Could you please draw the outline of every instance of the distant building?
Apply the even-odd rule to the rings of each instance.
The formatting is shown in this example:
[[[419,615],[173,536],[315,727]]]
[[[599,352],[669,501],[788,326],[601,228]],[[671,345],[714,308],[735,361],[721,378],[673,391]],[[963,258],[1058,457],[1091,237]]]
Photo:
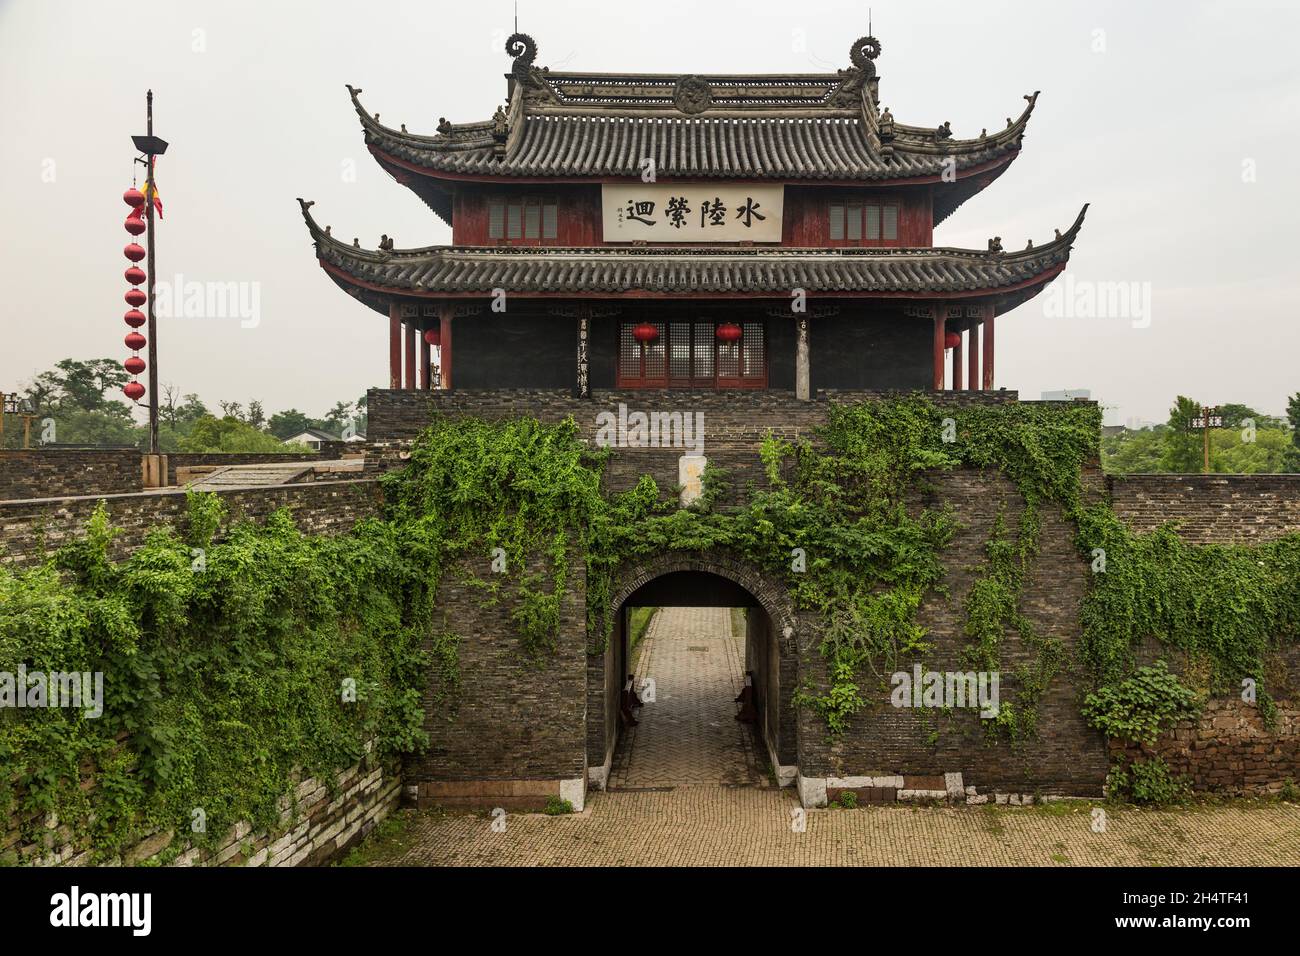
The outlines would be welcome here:
[[[1091,394],[1089,389],[1063,389],[1065,390],[1048,391],[1042,392],[1040,398],[1044,401],[1056,401],[1091,400]]]
[[[309,428],[295,435],[284,439],[283,444],[299,444],[306,445],[315,450],[319,451],[323,442],[339,441],[340,437],[318,429]]]

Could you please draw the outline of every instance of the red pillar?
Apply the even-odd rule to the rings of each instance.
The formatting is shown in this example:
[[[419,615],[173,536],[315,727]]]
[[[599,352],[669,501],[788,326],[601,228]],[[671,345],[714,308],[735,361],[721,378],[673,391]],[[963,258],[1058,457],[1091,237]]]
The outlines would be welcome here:
[[[432,389],[431,376],[431,346],[425,339],[423,333],[420,333],[419,343],[420,355],[420,389],[427,390]]]
[[[449,391],[452,387],[452,319],[453,311],[451,305],[443,305],[440,310],[440,372],[442,389]]]
[[[947,309],[946,303],[938,303],[933,306],[933,388],[937,391],[944,391],[945,373],[945,325]]]
[[[959,391],[963,389],[963,349],[961,339],[960,322],[958,331],[959,341],[953,349],[952,360],[952,390]]]
[[[994,315],[992,305],[986,305],[985,309],[983,355],[983,389],[988,390],[994,390]]]
[[[404,388],[413,391],[416,387],[416,330],[414,321],[405,323],[405,344],[404,355],[405,363]]]
[[[980,361],[980,344],[979,339],[981,324],[980,320],[973,320],[970,324],[969,334],[968,389],[973,390],[979,390],[981,386],[980,377],[981,366]]]
[[[400,306],[396,301],[390,302],[389,311],[389,319],[390,353],[389,357],[390,371],[389,389],[401,389],[401,329]]]

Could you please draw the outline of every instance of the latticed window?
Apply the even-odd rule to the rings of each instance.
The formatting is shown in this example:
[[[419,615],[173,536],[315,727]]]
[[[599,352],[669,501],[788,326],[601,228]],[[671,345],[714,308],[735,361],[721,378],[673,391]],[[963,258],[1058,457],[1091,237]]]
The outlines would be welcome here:
[[[854,201],[831,201],[828,206],[828,237],[831,243],[868,244],[897,242],[899,235],[899,207],[897,203]]]
[[[558,236],[558,204],[554,198],[542,197],[492,197],[487,200],[488,224],[488,239],[526,245],[554,242]]]
[[[738,322],[742,335],[735,341],[721,341],[716,331],[722,323],[708,319],[664,322],[624,322],[620,324],[617,386],[627,388],[765,388],[767,383],[767,366],[763,322]],[[638,341],[636,334],[638,326],[655,328],[657,334],[651,341]]]

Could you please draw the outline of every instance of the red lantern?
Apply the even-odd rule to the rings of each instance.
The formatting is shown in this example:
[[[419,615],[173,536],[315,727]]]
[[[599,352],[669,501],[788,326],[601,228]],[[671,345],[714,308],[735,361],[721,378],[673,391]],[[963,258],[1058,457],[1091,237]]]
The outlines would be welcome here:
[[[146,275],[143,270],[135,266],[131,266],[125,271],[124,275],[127,281],[133,285],[139,285],[145,281]]]
[[[124,339],[125,344],[131,351],[138,351],[143,348],[147,344],[144,336],[138,332],[132,331],[127,334]]]
[[[138,328],[145,324],[146,320],[146,316],[141,312],[135,309],[132,309],[125,313],[124,320],[131,328]]]
[[[721,341],[729,343],[738,341],[742,336],[743,332],[740,326],[734,323],[725,323],[718,326],[716,332],[716,337]]]
[[[136,375],[144,371],[146,366],[145,362],[137,354],[127,358],[123,365],[126,371],[134,375]]]
[[[133,187],[123,193],[123,200],[130,206],[134,208],[140,207],[145,201],[145,195],[139,190]]]
[[[144,221],[138,218],[128,217],[125,221],[124,225],[127,232],[134,236],[142,234],[146,229],[146,225]]]
[[[647,344],[656,340],[659,335],[659,330],[655,325],[644,322],[635,326],[633,330],[633,335],[636,341],[643,344]]]
[[[130,381],[123,387],[123,391],[127,397],[133,401],[137,401],[145,394],[145,388],[139,381]]]
[[[146,251],[143,247],[133,242],[128,244],[124,248],[124,254],[127,259],[133,262],[138,262],[144,259],[146,255]]]
[[[423,337],[425,342],[431,346],[440,346],[440,328],[430,328],[424,332]]]
[[[945,348],[950,349],[960,347],[962,343],[962,338],[960,333],[956,332],[945,332]]]
[[[145,303],[147,298],[145,293],[141,290],[137,288],[130,288],[125,295],[125,301],[130,305],[137,308]]]

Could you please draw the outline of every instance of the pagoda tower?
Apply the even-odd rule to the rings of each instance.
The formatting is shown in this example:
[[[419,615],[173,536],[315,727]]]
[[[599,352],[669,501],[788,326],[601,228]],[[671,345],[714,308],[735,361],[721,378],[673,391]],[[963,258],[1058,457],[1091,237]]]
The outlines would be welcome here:
[[[881,44],[869,35],[851,45],[848,68],[827,74],[671,75],[561,72],[538,66],[533,38],[516,32],[505,44],[512,61],[505,101],[486,121],[440,123],[432,134],[392,129],[362,107],[359,89],[348,87],[370,151],[378,163],[453,228],[452,245],[399,249],[386,236],[376,250],[334,239],[300,200],[321,267],[340,287],[388,319],[390,389],[566,389],[583,398],[600,389],[762,389],[787,391],[806,401],[824,389],[995,389],[995,321],[1040,291],[1064,269],[1087,208],[1051,240],[1008,251],[995,237],[984,250],[934,247],[933,228],[1002,174],[1019,154],[1037,93],[1000,129],[960,139],[948,127],[905,126],[881,105],[876,64]]]

